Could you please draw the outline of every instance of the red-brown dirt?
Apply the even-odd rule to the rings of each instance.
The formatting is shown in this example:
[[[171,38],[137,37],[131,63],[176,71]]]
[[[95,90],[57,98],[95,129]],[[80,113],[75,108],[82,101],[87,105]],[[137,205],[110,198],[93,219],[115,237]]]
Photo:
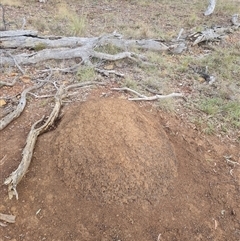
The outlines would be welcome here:
[[[221,136],[216,128],[215,136],[205,135],[198,124],[190,123],[189,118],[192,110],[181,108],[183,102],[175,99],[179,107],[172,115],[159,110],[153,106],[163,104],[154,102],[149,103],[143,102],[135,103],[126,101],[126,95],[111,90],[110,87],[123,86],[124,79],[110,75],[109,77],[97,76],[97,80],[105,80],[108,86],[95,89],[91,94],[88,88],[76,90],[78,94],[65,101],[61,119],[52,130],[40,136],[37,143],[29,170],[17,187],[20,200],[8,200],[7,186],[0,185],[0,213],[16,215],[16,223],[4,227],[0,226],[0,241],[76,240],[87,241],[186,241],[191,240],[240,241],[240,165],[240,142],[233,142],[239,135],[238,131],[231,138]],[[87,18],[82,37],[101,36],[105,33],[109,34],[116,30],[127,38],[138,39],[152,38],[162,40],[175,39],[181,27],[186,31],[200,29],[204,26],[218,25],[226,26],[231,16],[231,9],[238,14],[239,0],[228,1],[224,4],[218,4],[214,15],[206,17],[201,16],[207,4],[198,0],[190,1],[83,1],[70,0],[47,1],[47,4],[41,4],[37,1],[28,1],[2,0],[5,10],[5,17],[10,29],[22,27],[23,18],[27,19],[25,29],[37,29],[40,35],[73,35],[74,29],[82,22],[75,21]],[[0,180],[2,184],[12,171],[16,169],[21,160],[21,153],[32,124],[51,111],[54,104],[54,99],[38,99],[28,95],[27,106],[22,115],[0,133]],[[21,92],[38,79],[42,80],[46,78],[39,70],[54,68],[64,68],[77,64],[66,60],[21,67],[29,78],[25,80],[20,78],[14,86],[1,88],[0,96],[7,99],[7,106],[0,107],[0,119],[8,112],[11,105],[16,106]],[[210,87],[206,85],[196,87],[189,76],[178,71],[178,76],[166,78],[169,86],[162,93],[181,92],[188,93],[187,98],[189,102],[199,98],[196,93],[209,95]],[[125,61],[116,65],[116,70],[125,74],[125,79],[135,79],[141,84],[148,74],[144,75],[135,68],[137,64]],[[1,81],[12,82],[15,75],[22,76],[18,68],[1,66]],[[51,77],[53,82],[66,85],[79,80],[76,76],[57,73]],[[239,30],[225,38],[221,46],[239,43]],[[51,93],[49,85],[35,92],[39,96]],[[190,51],[195,57],[207,52],[197,47]],[[168,56],[169,63],[178,61],[180,68],[182,59],[178,56]],[[158,65],[162,72],[171,75],[170,70]],[[157,81],[162,83],[163,78],[154,73]],[[216,91],[221,92],[221,84]],[[224,156],[230,157],[229,163]],[[235,74],[236,81],[239,76]]]
[[[55,130],[42,135],[38,140],[33,159],[29,171],[18,187],[19,200],[8,200],[6,187],[1,187],[1,200],[0,212],[13,214],[17,216],[16,223],[1,229],[1,240],[128,240],[240,240],[239,168],[228,165],[222,155],[232,155],[232,160],[239,161],[239,146],[230,145],[226,146],[217,139],[212,137],[207,139],[196,131],[189,128],[180,120],[157,111],[149,105],[142,106],[116,97],[103,99],[93,98],[89,101],[64,108],[63,115]],[[1,181],[8,175],[12,164],[5,161],[1,166]],[[2,141],[6,142],[12,139],[3,133]],[[14,150],[14,143],[9,142],[9,146]],[[27,116],[23,115],[20,119]]]

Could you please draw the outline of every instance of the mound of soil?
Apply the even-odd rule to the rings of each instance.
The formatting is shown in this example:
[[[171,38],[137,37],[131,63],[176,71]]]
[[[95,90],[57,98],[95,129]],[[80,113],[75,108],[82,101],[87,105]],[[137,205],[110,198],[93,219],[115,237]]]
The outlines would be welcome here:
[[[95,101],[90,101],[74,108],[65,114],[57,130],[53,135],[53,143],[55,144],[52,150],[52,154],[64,183],[70,188],[73,188],[87,199],[94,200],[98,200],[102,203],[107,203],[116,202],[126,203],[134,201],[138,199],[147,199],[151,202],[158,201],[160,196],[165,195],[168,187],[177,175],[176,158],[173,148],[159,122],[152,118],[149,118],[135,103],[131,103],[125,100],[113,99],[108,98]]]
[[[181,240],[240,240],[240,207],[239,200],[240,196],[239,187],[240,168],[231,162],[227,163],[223,156],[231,156],[231,161],[239,162],[239,146],[222,144],[217,138],[204,137],[195,130],[186,128],[186,124],[173,117],[156,111],[151,106],[141,107],[135,103],[117,98],[113,99],[96,99],[84,103],[71,105],[64,108],[64,114],[56,129],[46,133],[39,137],[31,164],[28,172],[17,187],[19,200],[7,200],[7,186],[0,186],[0,208],[0,212],[16,215],[16,223],[0,228],[0,240],[22,240],[26,241],[39,240],[128,241],[151,241],[162,240],[166,241]],[[2,181],[18,163],[7,157],[6,161],[0,163]],[[16,134],[14,140],[21,140],[22,136],[17,132],[13,130],[11,135]],[[9,135],[1,135],[2,143],[8,143]],[[19,118],[27,118],[31,113],[27,112]]]

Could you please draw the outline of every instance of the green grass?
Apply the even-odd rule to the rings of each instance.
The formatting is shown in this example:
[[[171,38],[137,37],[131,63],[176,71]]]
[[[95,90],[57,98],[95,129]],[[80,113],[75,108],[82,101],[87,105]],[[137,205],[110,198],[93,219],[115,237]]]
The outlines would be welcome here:
[[[81,67],[77,72],[77,77],[78,81],[82,82],[89,81],[94,81],[96,79],[96,75],[95,71],[93,67]]]
[[[72,17],[71,15],[69,26],[70,24],[70,34],[73,36],[80,36],[84,35],[86,31],[87,21],[86,17],[83,15],[80,16],[80,17],[75,14]]]
[[[226,130],[228,126],[231,127],[235,128],[239,128],[240,126],[240,103],[237,101],[224,100],[224,99],[218,97],[212,98],[209,97],[202,100],[200,100],[199,107],[199,109],[205,113],[209,116],[214,120],[215,126],[220,124],[222,126],[222,130]],[[213,122],[212,125],[214,126]]]

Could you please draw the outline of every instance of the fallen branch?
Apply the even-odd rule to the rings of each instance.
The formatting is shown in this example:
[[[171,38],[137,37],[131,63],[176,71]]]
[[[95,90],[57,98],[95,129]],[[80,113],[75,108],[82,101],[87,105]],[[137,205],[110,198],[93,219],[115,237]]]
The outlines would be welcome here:
[[[112,90],[121,91],[127,91],[132,93],[140,97],[141,98],[147,98],[147,96],[141,94],[136,91],[131,89],[127,87],[124,87],[120,88],[112,88]]]
[[[149,97],[139,98],[128,98],[129,100],[134,101],[151,101],[161,99],[163,99],[175,97],[181,97],[185,100],[186,100],[183,94],[179,93],[170,93],[172,94],[164,95],[157,95]]]
[[[9,186],[8,187],[8,193],[10,200],[15,195],[17,200],[18,198],[18,194],[16,189],[17,185],[21,180],[27,171],[31,161],[33,152],[37,138],[40,134],[44,132],[51,126],[52,126],[59,114],[62,102],[63,86],[61,86],[58,91],[55,97],[55,105],[50,115],[46,121],[41,127],[37,128],[35,127],[39,124],[44,120],[44,117],[42,118],[38,121],[33,124],[27,138],[25,147],[24,148],[22,154],[23,156],[21,162],[16,170],[10,174],[10,176],[5,180],[4,184]]]
[[[2,9],[2,26],[0,26],[0,31],[6,31],[6,27],[5,14],[5,10],[2,4],[0,4],[0,6]]]
[[[117,72],[114,70],[107,70],[96,68],[95,69],[96,71],[103,75],[107,77],[109,77],[110,74],[114,74],[119,77],[124,77],[124,74],[122,74],[118,72]]]
[[[112,88],[112,90],[123,91],[127,91],[132,93],[140,97],[138,98],[128,98],[128,100],[135,101],[151,101],[161,99],[163,99],[175,97],[182,97],[186,102],[186,99],[183,94],[179,93],[173,93],[166,95],[157,95],[149,97],[146,96],[141,94],[136,91],[126,87],[122,87],[124,88]]]
[[[0,161],[0,166],[4,164],[4,161],[6,157],[6,154]]]
[[[14,57],[15,56],[11,56],[13,55],[11,54],[8,52],[7,51],[7,55],[9,55],[13,60],[15,64],[19,70],[22,74],[23,75],[25,75],[25,73],[18,63]]]
[[[0,130],[2,130],[7,126],[14,120],[18,117],[20,116],[26,105],[26,96],[28,93],[29,92],[42,86],[44,84],[39,84],[41,85],[32,86],[26,89],[21,93],[21,97],[18,105],[14,111],[4,117],[0,120]]]

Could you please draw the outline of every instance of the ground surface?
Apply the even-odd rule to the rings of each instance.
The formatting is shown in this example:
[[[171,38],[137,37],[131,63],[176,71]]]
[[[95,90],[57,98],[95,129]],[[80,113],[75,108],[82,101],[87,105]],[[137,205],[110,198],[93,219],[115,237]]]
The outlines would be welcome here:
[[[239,129],[229,129],[225,137],[221,134],[207,135],[200,126],[189,120],[188,116],[205,114],[185,107],[184,100],[175,100],[175,110],[170,113],[158,107],[161,103],[138,103],[127,101],[127,94],[112,91],[111,87],[118,85],[122,80],[116,77],[109,77],[107,86],[80,89],[76,95],[65,102],[60,120],[52,130],[39,137],[29,171],[17,188],[20,200],[8,200],[7,186],[0,186],[0,212],[16,215],[16,223],[0,228],[0,240],[99,240],[104,241],[161,240],[240,240],[240,166],[234,163],[240,163],[240,146],[238,141]],[[104,1],[99,5],[95,0],[87,3],[71,1],[67,4],[69,9],[79,9],[80,14],[83,10],[89,21],[85,34],[90,36],[117,29],[127,32],[135,30],[137,37],[154,35],[156,29],[148,28],[148,18],[153,20],[152,28],[161,25],[162,33],[172,31],[174,36],[179,31],[174,28],[183,27],[174,21],[175,16],[166,22],[167,11],[176,13],[181,23],[191,27],[192,21],[200,22],[201,13],[196,12],[196,16],[187,17],[195,8],[190,6],[185,12],[181,11],[188,4],[183,0],[181,5],[172,6],[163,1],[156,2],[152,5],[142,1],[120,1],[116,3]],[[0,182],[3,183],[5,178],[17,167],[21,159],[21,152],[31,125],[45,114],[49,114],[54,103],[51,99],[37,99],[29,96],[27,108],[20,117],[0,133]],[[6,9],[12,14],[20,18],[29,12],[32,26],[38,26],[41,32],[64,34],[68,29],[64,18],[59,19],[59,25],[53,24],[53,17],[46,18],[49,12],[54,13],[55,8],[66,12],[66,4],[52,2],[44,5],[34,2],[29,6],[23,1],[23,6],[16,1],[8,1],[14,3]],[[208,86],[185,81],[187,79],[177,79],[169,73],[171,82],[165,91],[184,91],[189,101],[202,95],[213,95],[218,88],[223,87],[217,85],[213,91]],[[32,83],[38,74],[32,66],[24,68],[30,76],[22,79],[13,87],[4,87],[0,89],[1,96],[16,96],[1,108],[1,117],[14,107],[22,90]],[[145,76],[130,63],[118,63],[117,68],[142,82]],[[219,8],[212,20],[222,24],[227,21],[226,11],[232,12],[230,9]],[[17,69],[9,69],[2,74],[5,81],[11,81]],[[69,82],[72,76],[55,75],[54,80]],[[47,85],[44,90],[37,90],[38,96],[51,89]],[[181,58],[169,56],[169,61],[181,62]],[[237,98],[239,93],[231,89],[226,90]],[[236,42],[237,34],[230,36],[230,41]],[[231,1],[233,7],[239,7],[238,1]],[[160,7],[164,10],[162,15],[155,10]],[[43,21],[36,22],[43,15]],[[40,64],[37,69],[44,68]],[[100,80],[104,77],[97,76]]]

